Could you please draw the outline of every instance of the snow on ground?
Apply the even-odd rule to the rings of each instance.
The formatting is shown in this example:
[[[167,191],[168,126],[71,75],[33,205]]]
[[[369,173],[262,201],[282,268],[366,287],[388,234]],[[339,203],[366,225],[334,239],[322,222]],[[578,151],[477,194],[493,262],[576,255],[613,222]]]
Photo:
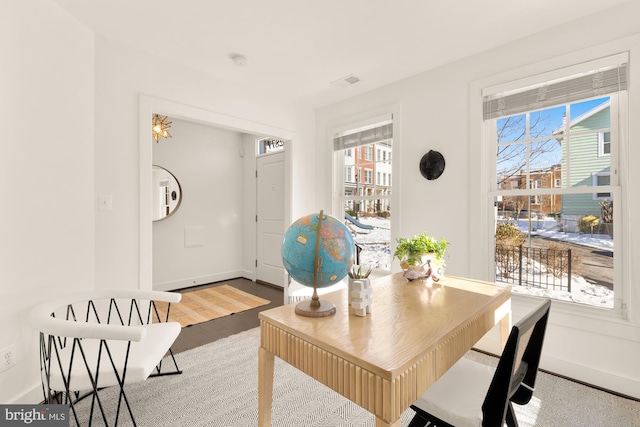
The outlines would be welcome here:
[[[613,252],[613,239],[609,236],[605,234],[596,234],[566,233],[561,231],[554,218],[550,217],[545,217],[538,220],[532,220],[532,235],[536,235],[549,238],[555,240],[568,242],[599,249]],[[528,233],[528,219],[519,219],[517,225],[523,232]],[[512,219],[507,222],[515,223]]]
[[[355,241],[364,247],[360,255],[360,264],[373,267],[371,268],[391,271],[392,262],[390,250],[390,220],[378,217],[365,217],[358,220],[364,224],[375,226],[373,230],[365,230],[347,222],[353,232]],[[571,292],[523,286],[513,286],[513,292],[523,294],[539,296],[608,308],[613,308],[613,291],[605,287],[587,282],[583,277],[572,275]],[[532,229],[531,234],[559,241],[567,242],[613,252],[613,240],[609,235],[595,234],[567,233],[561,232],[554,218],[547,217],[532,221]],[[517,222],[520,229],[528,233],[528,222],[525,218]],[[532,274],[548,274],[543,266],[536,265]],[[563,279],[566,286],[566,278]],[[535,282],[541,282],[538,278]]]
[[[364,266],[369,266],[375,269],[391,270],[390,238],[390,220],[377,217],[359,218],[360,223],[374,226],[374,230],[365,230],[347,222],[348,227],[354,232],[354,241],[363,248],[360,254],[360,264]]]
[[[606,287],[588,282],[582,277],[572,274],[571,292],[524,286],[513,286],[513,292],[550,298],[607,308],[613,308],[614,292]],[[609,235],[601,234],[566,233],[561,231],[554,218],[546,217],[539,220],[532,220],[531,234],[555,240],[589,247],[605,251],[613,252],[613,240]],[[523,232],[528,233],[528,219],[520,219],[517,225]],[[543,268],[539,268],[536,274],[547,274]],[[566,285],[566,276],[562,279]]]

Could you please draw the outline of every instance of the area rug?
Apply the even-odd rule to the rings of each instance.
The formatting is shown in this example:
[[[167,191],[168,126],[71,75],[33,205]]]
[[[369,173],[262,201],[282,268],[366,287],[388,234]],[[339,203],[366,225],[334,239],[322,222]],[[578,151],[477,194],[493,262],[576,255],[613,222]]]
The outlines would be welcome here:
[[[191,291],[183,293],[181,302],[177,304],[171,304],[170,315],[169,320],[178,322],[184,327],[211,320],[265,305],[270,303],[270,301],[242,291],[229,285],[218,286]],[[166,304],[156,303],[162,317],[166,315]]]
[[[255,328],[176,355],[183,374],[152,378],[144,382],[127,386],[126,391],[138,426],[195,427],[245,427],[257,425],[257,385],[259,328]],[[640,425],[640,402],[622,398],[544,373],[540,373],[537,390],[530,404],[524,407],[516,405],[515,410],[521,427],[592,426],[627,426]],[[375,419],[373,415],[295,368],[276,358],[275,363],[272,421],[273,427],[375,427]],[[113,417],[117,401],[117,389],[109,388],[100,392],[108,414]],[[495,366],[497,359],[471,350],[466,357]],[[88,425],[87,415],[91,402],[86,398],[78,408],[82,425]],[[401,426],[407,426],[415,413],[408,408],[401,416]],[[130,418],[126,414],[120,425],[131,426]]]

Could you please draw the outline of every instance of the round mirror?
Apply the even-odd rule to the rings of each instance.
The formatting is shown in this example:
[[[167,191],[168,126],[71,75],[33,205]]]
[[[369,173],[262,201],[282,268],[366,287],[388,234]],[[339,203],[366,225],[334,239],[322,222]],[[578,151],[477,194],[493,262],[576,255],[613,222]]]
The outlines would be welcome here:
[[[180,185],[178,181],[172,173],[165,169],[157,165],[153,165],[152,172],[152,213],[153,221],[158,221],[166,218],[172,215],[177,210],[181,203],[182,193]]]

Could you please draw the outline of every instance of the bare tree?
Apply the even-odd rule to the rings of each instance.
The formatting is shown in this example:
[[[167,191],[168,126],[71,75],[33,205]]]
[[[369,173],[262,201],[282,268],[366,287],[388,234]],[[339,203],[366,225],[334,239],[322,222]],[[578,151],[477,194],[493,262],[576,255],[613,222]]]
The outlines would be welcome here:
[[[521,141],[526,141],[526,115],[512,116],[498,122],[500,126],[497,130],[497,156],[496,160],[498,184],[501,184],[527,167],[527,144]],[[553,130],[557,129],[557,125],[552,124],[550,115],[536,114],[530,114],[531,120],[529,127],[529,141],[534,141],[529,144],[529,167],[547,167],[560,162],[557,157],[559,142],[553,134]]]

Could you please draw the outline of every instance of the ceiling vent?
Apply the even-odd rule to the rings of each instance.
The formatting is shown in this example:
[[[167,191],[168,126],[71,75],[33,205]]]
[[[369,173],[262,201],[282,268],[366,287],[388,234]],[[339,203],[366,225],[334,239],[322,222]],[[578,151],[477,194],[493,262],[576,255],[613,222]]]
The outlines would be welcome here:
[[[349,75],[348,77],[344,78],[344,81],[350,84],[353,84],[359,82],[360,80],[359,78],[353,75]]]
[[[346,86],[354,84],[360,81],[360,79],[352,73],[346,76],[340,78],[332,82],[331,83],[331,84],[335,84],[341,86]]]

